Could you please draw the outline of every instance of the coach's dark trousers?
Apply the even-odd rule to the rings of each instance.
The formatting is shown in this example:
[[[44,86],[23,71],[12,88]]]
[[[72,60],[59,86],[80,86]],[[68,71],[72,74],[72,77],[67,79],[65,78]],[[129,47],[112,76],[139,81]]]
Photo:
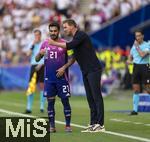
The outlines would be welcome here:
[[[101,92],[101,70],[100,70],[86,74],[83,74],[83,80],[86,92],[87,100],[89,105],[90,111],[90,125],[96,124],[100,124],[101,126],[104,125],[104,107],[103,100]]]

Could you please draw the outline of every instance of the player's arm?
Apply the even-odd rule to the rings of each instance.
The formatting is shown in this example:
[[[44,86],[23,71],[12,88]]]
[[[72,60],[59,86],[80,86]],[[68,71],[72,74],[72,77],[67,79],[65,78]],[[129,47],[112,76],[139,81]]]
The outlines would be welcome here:
[[[32,52],[32,50],[30,48],[26,53],[27,56],[31,56]]]
[[[132,64],[133,56],[131,55],[129,55],[126,63],[128,64]]]
[[[136,49],[140,56],[143,57],[144,57],[150,53],[150,51],[142,51],[137,45]]]
[[[36,41],[35,39],[32,44],[31,42],[28,47],[28,49],[29,49],[26,53],[27,56],[31,56],[32,52],[34,48],[34,43],[35,45]]]
[[[135,39],[134,44],[134,45],[137,51],[141,57],[143,57],[149,54],[149,51],[142,51],[139,46],[139,44]]]
[[[34,45],[32,45],[34,44],[30,45],[28,51],[26,53],[27,56],[31,56],[32,52],[33,48],[34,50]]]
[[[66,69],[70,67],[75,61],[75,58],[70,58],[66,64],[58,69],[57,71],[56,69],[57,74],[55,75],[58,77],[60,77],[64,75]]]
[[[39,53],[37,54],[35,58],[36,62],[37,62],[41,60],[41,57],[42,59],[45,53],[45,49],[41,49]]]
[[[132,63],[133,59],[134,49],[134,45],[133,45],[130,51],[130,53],[127,59],[126,63],[128,64],[132,64],[133,62]]]

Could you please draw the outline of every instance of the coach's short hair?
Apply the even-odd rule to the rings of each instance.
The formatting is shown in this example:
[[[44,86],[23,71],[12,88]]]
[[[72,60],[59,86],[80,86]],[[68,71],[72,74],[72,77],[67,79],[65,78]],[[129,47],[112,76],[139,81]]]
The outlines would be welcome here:
[[[40,30],[38,29],[36,29],[32,32],[37,33],[39,33],[41,35],[42,34]]]
[[[49,30],[50,28],[51,27],[57,27],[58,30],[60,30],[60,26],[58,22],[54,21],[50,23],[49,26]]]
[[[76,22],[72,19],[67,19],[63,21],[63,24],[67,23],[70,27],[71,26],[73,25],[74,27],[78,27],[77,26]]]

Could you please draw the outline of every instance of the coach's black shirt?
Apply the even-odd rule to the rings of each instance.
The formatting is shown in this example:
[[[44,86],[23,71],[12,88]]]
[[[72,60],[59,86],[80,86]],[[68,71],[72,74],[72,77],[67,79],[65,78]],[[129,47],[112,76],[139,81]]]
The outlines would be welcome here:
[[[82,72],[86,74],[87,73],[99,70],[100,68],[101,70],[101,65],[95,53],[95,51],[93,47],[92,48],[92,44],[91,41],[89,37],[85,32],[81,31],[77,31],[74,36],[71,42],[66,43],[67,49],[72,49],[74,50],[74,54],[75,58],[77,61],[80,67]]]

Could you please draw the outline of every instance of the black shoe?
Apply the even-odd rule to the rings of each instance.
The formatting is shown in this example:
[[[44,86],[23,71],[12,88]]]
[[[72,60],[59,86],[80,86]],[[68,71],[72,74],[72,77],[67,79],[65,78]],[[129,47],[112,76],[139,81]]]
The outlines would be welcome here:
[[[133,111],[129,114],[132,115],[138,115],[138,112]]]
[[[26,109],[25,114],[31,114],[33,112],[31,110],[27,110]]]
[[[44,113],[44,110],[42,109],[39,110],[41,111],[39,112]]]

